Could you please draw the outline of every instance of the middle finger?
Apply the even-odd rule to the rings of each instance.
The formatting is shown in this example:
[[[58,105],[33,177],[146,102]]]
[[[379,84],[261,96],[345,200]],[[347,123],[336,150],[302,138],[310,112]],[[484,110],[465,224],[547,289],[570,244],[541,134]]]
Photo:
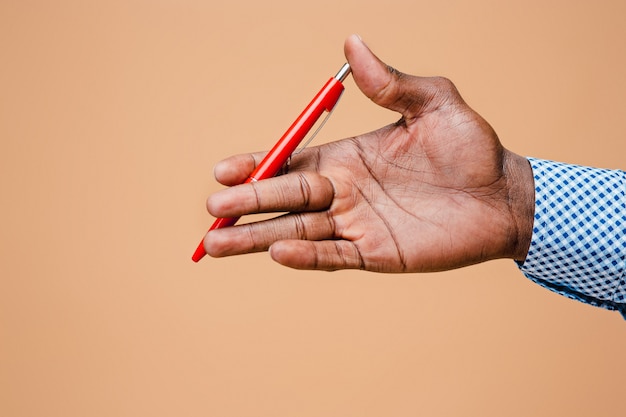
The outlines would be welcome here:
[[[315,172],[309,171],[298,171],[286,175],[250,183],[234,186],[211,195],[207,200],[207,209],[211,215],[218,217],[239,217],[247,214],[277,212],[300,212],[326,210],[332,202],[334,194],[334,187],[329,179]]]

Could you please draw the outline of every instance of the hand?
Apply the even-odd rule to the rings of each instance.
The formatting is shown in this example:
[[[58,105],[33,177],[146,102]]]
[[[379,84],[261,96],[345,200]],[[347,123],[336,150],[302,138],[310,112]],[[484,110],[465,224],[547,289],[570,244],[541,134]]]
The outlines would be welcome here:
[[[525,259],[531,237],[534,200],[532,172],[526,159],[504,149],[491,126],[465,103],[452,83],[445,78],[425,78],[402,74],[381,62],[356,35],[346,40],[345,51],[356,84],[372,102],[402,114],[398,122],[367,134],[307,149],[294,157],[287,175],[240,186],[260,160],[263,154],[239,155],[221,162],[214,168],[217,181],[231,187],[211,195],[207,201],[207,210],[215,217],[232,217],[261,212],[288,212],[274,219],[211,231],[203,241],[208,254],[217,257],[268,250],[275,261],[292,268],[329,270],[355,268],[381,272],[411,272],[444,270],[502,257]]]

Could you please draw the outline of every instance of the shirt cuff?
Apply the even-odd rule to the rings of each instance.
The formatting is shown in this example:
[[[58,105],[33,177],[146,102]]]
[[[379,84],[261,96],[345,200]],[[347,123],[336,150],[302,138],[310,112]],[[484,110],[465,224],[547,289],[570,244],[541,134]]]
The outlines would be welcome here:
[[[528,254],[524,262],[517,264],[525,276],[542,286],[567,297],[610,310],[619,310],[626,319],[626,278],[624,273],[626,258],[626,180],[624,171],[592,168],[532,158],[528,158],[532,168],[535,184],[535,210],[532,239]]]

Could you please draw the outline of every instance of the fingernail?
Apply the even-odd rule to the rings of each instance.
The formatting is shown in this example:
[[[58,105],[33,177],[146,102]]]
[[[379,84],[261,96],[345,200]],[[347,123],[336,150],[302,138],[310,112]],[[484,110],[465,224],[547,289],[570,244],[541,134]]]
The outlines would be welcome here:
[[[357,38],[361,43],[363,45],[368,49],[369,49],[369,46],[367,44],[359,34],[355,34],[355,35]]]

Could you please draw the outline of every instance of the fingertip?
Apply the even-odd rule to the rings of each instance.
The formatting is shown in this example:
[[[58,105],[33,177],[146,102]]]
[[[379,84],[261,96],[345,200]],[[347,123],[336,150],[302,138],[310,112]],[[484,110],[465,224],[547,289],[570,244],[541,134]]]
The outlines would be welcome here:
[[[306,269],[304,260],[308,257],[307,255],[302,253],[299,249],[299,241],[293,241],[286,240],[282,241],[278,241],[273,243],[268,249],[269,254],[272,260],[284,266],[296,269]]]
[[[364,42],[360,35],[352,34],[345,40],[344,47],[344,53],[353,70],[355,66],[360,69],[367,65],[371,66],[377,64],[378,59]]]
[[[221,185],[231,186],[243,183],[254,169],[256,165],[256,158],[252,155],[236,155],[215,163],[213,170],[214,177]]]
[[[359,48],[360,47],[365,46],[365,43],[360,35],[356,34],[352,34],[346,38],[344,45],[344,51],[347,57],[349,53],[351,53],[355,48]]]
[[[272,260],[280,264],[284,264],[281,261],[284,255],[284,252],[282,246],[279,241],[274,243],[269,246],[268,251],[268,252]]]
[[[222,230],[212,230],[206,234],[203,243],[205,253],[213,258],[219,258],[235,254],[237,253],[233,249],[233,244],[228,232],[224,234]]]
[[[220,207],[215,205],[215,199],[214,195],[209,195],[205,201],[205,207],[208,213],[212,215],[212,216],[216,216],[215,212],[218,212]]]
[[[376,101],[378,95],[392,80],[392,75],[389,70],[389,66],[379,59],[365,43],[359,35],[353,34],[348,37],[344,44],[344,53],[352,69],[352,74],[355,81],[360,90],[369,98]],[[378,103],[383,105],[386,103]]]
[[[216,163],[213,168],[213,175],[216,180],[221,183],[228,173],[227,165],[223,162],[225,161],[221,161],[217,163]]]

